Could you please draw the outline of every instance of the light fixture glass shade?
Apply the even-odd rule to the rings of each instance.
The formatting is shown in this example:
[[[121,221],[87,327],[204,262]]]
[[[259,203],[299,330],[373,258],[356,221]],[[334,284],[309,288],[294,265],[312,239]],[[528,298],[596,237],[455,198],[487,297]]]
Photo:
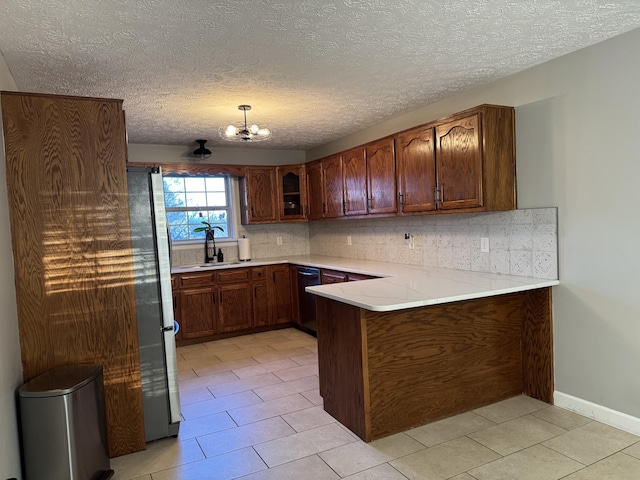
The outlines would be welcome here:
[[[240,122],[228,125],[228,126],[219,128],[219,133],[221,137],[228,141],[245,142],[254,142],[268,140],[271,136],[271,130],[266,126],[259,126],[255,124],[248,126],[246,118],[246,112],[252,108],[248,105],[240,105],[238,109],[244,111],[244,122]]]

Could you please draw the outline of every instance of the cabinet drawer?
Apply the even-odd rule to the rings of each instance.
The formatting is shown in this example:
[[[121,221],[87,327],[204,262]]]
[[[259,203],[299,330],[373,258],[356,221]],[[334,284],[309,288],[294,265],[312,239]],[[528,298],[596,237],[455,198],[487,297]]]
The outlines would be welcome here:
[[[213,272],[189,274],[184,274],[179,276],[179,288],[187,288],[199,286],[209,286],[214,284],[215,280],[215,273]]]
[[[252,280],[262,280],[266,278],[266,267],[255,267],[251,269],[251,274]]]
[[[351,282],[352,281],[356,281],[372,279],[377,278],[377,277],[361,274],[352,273],[348,273],[347,277],[347,281]]]
[[[321,283],[324,284],[341,283],[347,281],[347,273],[338,271],[328,270],[321,270]]]
[[[172,275],[171,278],[171,286],[172,290],[175,290],[179,288],[179,279],[177,275]]]
[[[251,277],[250,276],[250,268],[232,268],[234,269],[223,270],[218,272],[218,283],[222,284],[229,283],[235,283],[249,281]]]

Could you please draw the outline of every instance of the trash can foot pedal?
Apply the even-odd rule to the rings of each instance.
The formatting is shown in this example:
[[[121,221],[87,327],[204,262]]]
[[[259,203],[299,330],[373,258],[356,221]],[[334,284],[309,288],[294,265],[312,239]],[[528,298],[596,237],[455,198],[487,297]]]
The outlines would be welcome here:
[[[113,477],[114,473],[115,473],[114,470],[107,470],[102,473],[102,475],[97,479],[100,480],[108,480]]]

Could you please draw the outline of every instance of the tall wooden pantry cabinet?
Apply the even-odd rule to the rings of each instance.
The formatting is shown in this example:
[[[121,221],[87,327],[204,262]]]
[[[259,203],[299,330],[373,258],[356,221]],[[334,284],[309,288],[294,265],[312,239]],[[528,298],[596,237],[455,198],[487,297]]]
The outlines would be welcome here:
[[[0,96],[5,144],[7,178],[23,375],[25,382],[45,371],[60,365],[90,363],[103,365],[105,406],[109,453],[111,457],[145,449],[145,444],[139,359],[127,187],[125,126],[122,102],[117,100],[2,92]]]

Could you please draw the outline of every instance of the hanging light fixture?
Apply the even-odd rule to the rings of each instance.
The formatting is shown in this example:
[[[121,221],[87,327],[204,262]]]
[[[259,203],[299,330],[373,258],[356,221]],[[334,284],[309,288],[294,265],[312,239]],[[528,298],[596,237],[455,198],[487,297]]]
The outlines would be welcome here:
[[[195,141],[200,145],[197,149],[193,151],[193,155],[199,159],[202,160],[209,158],[212,154],[210,150],[205,147],[205,142],[206,144],[207,140],[204,140],[200,139]]]
[[[222,138],[229,141],[244,142],[254,142],[266,140],[271,137],[271,130],[265,126],[260,127],[255,124],[248,126],[247,123],[247,111],[252,109],[250,105],[239,105],[238,109],[244,111],[244,123],[240,122],[226,126],[220,127],[219,133]]]

